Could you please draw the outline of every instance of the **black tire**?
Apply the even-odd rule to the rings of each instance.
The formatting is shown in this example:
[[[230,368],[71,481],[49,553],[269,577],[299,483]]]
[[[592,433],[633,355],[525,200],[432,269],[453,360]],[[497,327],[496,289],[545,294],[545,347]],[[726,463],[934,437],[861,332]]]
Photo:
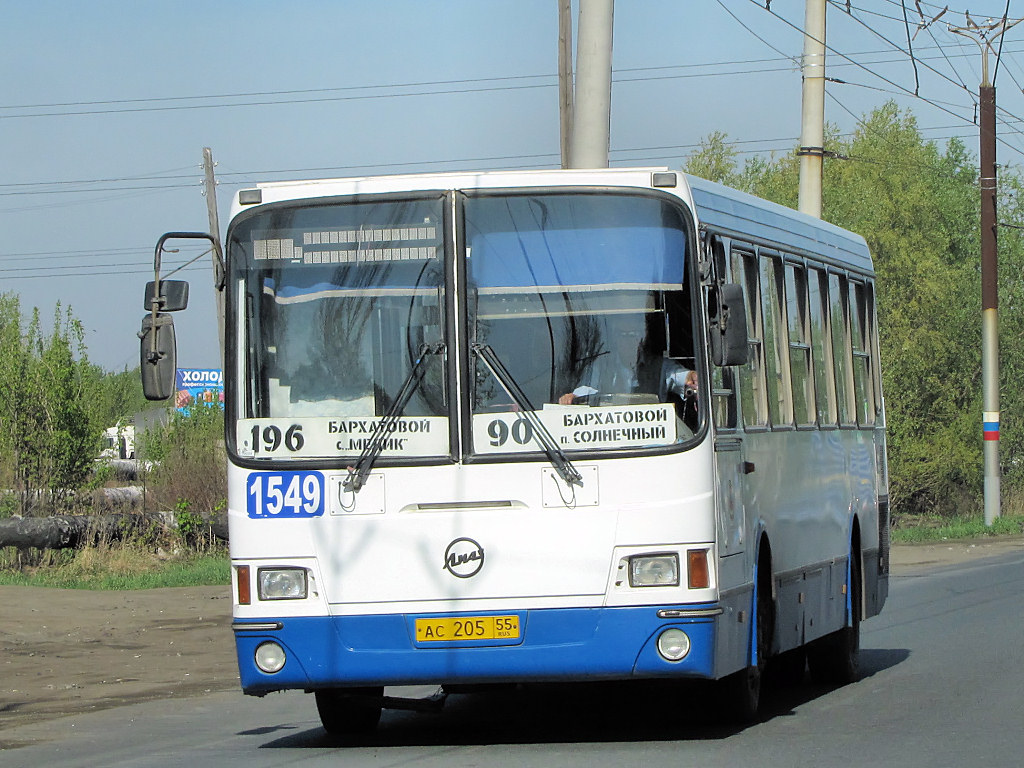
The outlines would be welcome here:
[[[849,589],[850,593],[851,616],[847,626],[820,639],[808,647],[808,663],[813,681],[827,685],[845,685],[856,681],[860,675],[859,662],[862,582],[860,556],[859,550],[851,554]]]
[[[356,735],[372,733],[378,725],[382,710],[383,687],[375,687],[315,690],[315,696],[317,707],[323,727],[330,735]]]
[[[773,657],[767,671],[768,679],[774,684],[784,688],[790,688],[797,687],[803,684],[807,665],[807,659],[806,648],[799,647]]]

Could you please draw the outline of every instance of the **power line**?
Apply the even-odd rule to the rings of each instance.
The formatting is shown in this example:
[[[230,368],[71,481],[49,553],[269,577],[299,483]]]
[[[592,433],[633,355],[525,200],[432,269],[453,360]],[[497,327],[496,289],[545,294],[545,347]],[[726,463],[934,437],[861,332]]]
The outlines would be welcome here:
[[[799,57],[789,55],[773,45],[762,37],[745,23],[724,4],[723,0],[717,0],[719,6],[741,26],[758,40],[768,47],[788,60],[799,63]]]
[[[874,35],[889,45],[895,50],[900,52],[907,56],[912,58],[912,54],[897,43],[884,36],[874,27],[858,17],[851,12],[845,14],[858,23]],[[924,65],[931,71],[938,76],[956,87],[963,87],[962,83],[958,83],[937,69],[928,65]],[[826,0],[830,5],[837,6],[836,0]],[[912,95],[918,98],[922,98],[917,94],[908,92],[907,90],[908,95]],[[839,55],[847,58],[845,55],[835,51]],[[877,77],[881,77],[878,73],[872,72]],[[860,12],[866,12],[862,9],[856,9]],[[897,20],[902,24],[903,19]],[[902,88],[894,83],[889,83],[896,86]]]
[[[152,255],[153,247],[120,248],[112,248],[72,250],[0,253],[0,262],[22,261],[45,262],[60,260],[88,259],[99,255],[110,257],[117,255],[133,256]],[[198,245],[192,246],[183,244],[178,250],[197,249],[203,247]]]
[[[849,56],[828,45],[820,40],[827,50],[859,67],[873,76],[887,83],[906,96],[921,100],[933,107],[967,122],[971,122],[936,101],[917,94]],[[849,16],[898,51],[907,54],[900,46],[887,38],[861,19],[849,12]],[[767,12],[793,29],[804,34],[802,29],[769,8],[765,8]],[[950,78],[933,67],[926,65],[929,70],[955,86],[961,87]],[[1005,141],[1001,140],[1004,145],[1014,151],[1024,155],[1024,150],[1014,146]],[[760,9],[759,0],[748,0]],[[837,5],[836,0],[826,0],[833,5]]]
[[[556,74],[536,74],[481,78],[430,81],[308,89],[288,89],[200,95],[43,103],[0,106],[0,110],[12,112],[4,115],[5,119],[116,114],[278,105],[392,98],[400,97],[495,92],[557,87]],[[725,73],[683,73],[641,77],[631,76],[638,73],[768,63],[778,59],[749,59],[733,61],[649,67],[622,68],[614,70],[614,82],[640,82],[722,75],[740,75],[773,71],[762,68],[741,70]],[[785,54],[751,29],[726,9],[746,29],[770,48],[780,54],[781,60],[791,64],[794,58]],[[181,103],[229,99],[246,99],[232,103]],[[499,83],[515,83],[530,80],[545,80],[549,82],[523,84],[489,85]],[[872,55],[886,51],[865,51],[853,55]],[[15,111],[32,109],[49,111],[23,112],[19,114]],[[475,84],[482,87],[444,87],[449,86],[471,86]],[[75,109],[81,107],[103,107],[94,109]],[[386,93],[365,93],[386,90]],[[296,97],[292,98],[269,98],[265,97]],[[318,96],[314,94],[336,94]]]
[[[148,268],[138,269],[126,269],[120,266],[114,270],[91,272],[68,272],[57,274],[39,274],[36,270],[31,274],[24,274],[12,275],[4,274],[4,280],[52,279],[74,277],[91,277],[100,276],[123,275],[153,274],[152,264]],[[188,272],[198,271],[202,269],[209,269],[210,264],[197,264],[185,268],[181,271]]]

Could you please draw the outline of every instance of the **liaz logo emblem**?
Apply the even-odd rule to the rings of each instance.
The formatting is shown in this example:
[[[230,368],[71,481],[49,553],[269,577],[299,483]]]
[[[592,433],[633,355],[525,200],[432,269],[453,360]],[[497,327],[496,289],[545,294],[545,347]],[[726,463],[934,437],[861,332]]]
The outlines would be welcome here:
[[[444,569],[449,571],[454,576],[460,578],[469,578],[474,576],[482,569],[484,562],[484,549],[479,543],[470,538],[463,537],[454,540],[446,547]]]

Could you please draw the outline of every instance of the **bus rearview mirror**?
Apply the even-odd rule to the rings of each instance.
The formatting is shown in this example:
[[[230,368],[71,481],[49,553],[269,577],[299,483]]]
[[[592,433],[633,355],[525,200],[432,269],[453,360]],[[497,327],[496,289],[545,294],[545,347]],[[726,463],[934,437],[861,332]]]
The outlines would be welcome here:
[[[141,330],[138,334],[141,340],[140,355],[140,368],[144,394],[147,399],[153,401],[167,400],[173,393],[176,373],[176,347],[175,334],[172,317],[167,314],[156,314],[155,322],[152,314],[143,317]]]
[[[746,364],[748,356],[748,341],[745,303],[742,286],[734,283],[725,283],[712,288],[709,294],[709,321],[712,361],[716,366],[729,366]]]
[[[160,312],[167,312],[183,310],[187,307],[189,292],[189,285],[188,281],[170,280],[161,280],[160,285],[159,305],[156,309]],[[150,280],[145,286],[144,309],[148,311],[152,310],[152,303],[156,295],[155,282]]]

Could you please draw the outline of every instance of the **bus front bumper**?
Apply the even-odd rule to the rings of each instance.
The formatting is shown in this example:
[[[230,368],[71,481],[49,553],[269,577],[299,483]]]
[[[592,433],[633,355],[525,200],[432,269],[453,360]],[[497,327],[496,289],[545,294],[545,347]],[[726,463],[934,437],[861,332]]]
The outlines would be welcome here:
[[[714,678],[715,641],[721,609],[713,605],[687,605],[614,608],[547,609],[434,616],[429,614],[337,616],[237,620],[233,623],[242,689],[246,694],[257,695],[284,689],[311,689],[354,686],[602,680],[667,677]],[[481,626],[475,619],[507,621],[515,616],[517,629],[501,638],[448,640],[430,635],[432,627]],[[689,646],[683,657],[670,662],[659,648],[659,640],[676,655]],[[264,671],[257,663],[258,652],[264,667],[268,658],[281,667],[275,672]]]

